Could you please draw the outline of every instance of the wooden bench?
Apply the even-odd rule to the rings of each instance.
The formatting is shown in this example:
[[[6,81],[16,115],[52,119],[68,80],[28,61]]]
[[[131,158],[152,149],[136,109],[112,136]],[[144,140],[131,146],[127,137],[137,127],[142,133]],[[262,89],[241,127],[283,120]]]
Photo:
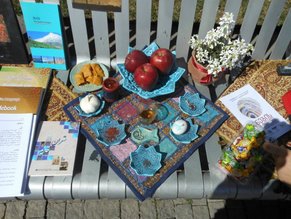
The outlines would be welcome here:
[[[129,0],[122,0],[122,11],[113,13],[113,21],[108,21],[108,13],[103,11],[91,11],[92,19],[86,21],[84,10],[72,8],[72,0],[67,0],[70,25],[65,27],[69,39],[71,33],[73,38],[69,45],[70,49],[76,56],[71,56],[72,65],[86,60],[95,59],[114,70],[117,63],[123,62],[129,46],[140,49],[151,42],[156,41],[158,45],[176,51],[180,66],[185,67],[189,56],[189,49],[188,41],[192,35],[198,33],[200,37],[205,36],[207,31],[214,26],[220,2],[219,0],[204,0],[203,9],[199,28],[193,28],[197,0],[184,0],[180,1],[168,0],[160,0],[158,7],[158,19],[154,25],[151,20],[152,8],[152,0],[136,0],[136,22],[129,22]],[[253,198],[272,199],[287,199],[288,195],[274,193],[273,189],[274,183],[272,179],[265,185],[259,179],[246,186],[238,184],[222,174],[217,174],[216,165],[221,152],[221,148],[218,143],[218,137],[214,135],[185,162],[183,169],[175,172],[159,187],[154,196],[160,198],[225,198],[249,199]],[[31,177],[29,183],[31,194],[24,197],[26,199],[88,199],[111,198],[127,198],[135,196],[119,177],[105,163],[100,157],[93,161],[89,159],[95,148],[88,142],[85,142],[83,163],[76,164],[82,169],[72,177]],[[237,26],[236,31],[248,42],[252,42],[255,47],[253,59],[283,59],[290,57],[290,52],[291,28],[291,10],[287,0],[272,0],[265,16],[262,26],[258,27],[257,23],[265,0],[249,1],[245,13],[239,10],[243,0],[228,0],[222,10],[232,12],[236,20],[239,13],[244,13],[243,20],[241,26]],[[201,93],[214,101],[229,84],[224,84],[206,86],[196,85],[196,87]],[[174,3],[178,4],[181,8],[178,22],[173,22],[173,15]],[[288,8],[288,12],[284,19],[284,24],[278,28],[277,24],[284,6]],[[68,79],[68,72],[59,72],[58,76],[66,83]],[[49,2],[59,3],[59,0],[43,0]]]

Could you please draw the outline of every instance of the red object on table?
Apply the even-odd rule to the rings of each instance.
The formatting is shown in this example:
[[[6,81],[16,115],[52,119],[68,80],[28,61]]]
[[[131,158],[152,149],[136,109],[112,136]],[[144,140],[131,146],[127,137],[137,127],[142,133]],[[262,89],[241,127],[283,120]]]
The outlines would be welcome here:
[[[103,98],[108,102],[113,102],[117,100],[119,96],[119,92],[118,92],[120,85],[116,78],[112,77],[109,77],[103,81],[102,87],[104,94],[103,93]]]
[[[285,108],[288,115],[290,122],[291,120],[291,90],[289,90],[289,91],[285,93],[282,97],[282,99],[284,107]]]

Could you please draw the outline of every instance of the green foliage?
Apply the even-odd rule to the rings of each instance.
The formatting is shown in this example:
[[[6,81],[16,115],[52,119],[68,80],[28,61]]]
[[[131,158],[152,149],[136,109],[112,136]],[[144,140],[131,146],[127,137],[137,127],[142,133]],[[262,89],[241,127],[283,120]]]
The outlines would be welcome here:
[[[35,41],[30,39],[28,43],[30,47],[37,48],[46,48],[55,49],[59,49],[59,48],[48,44]]]

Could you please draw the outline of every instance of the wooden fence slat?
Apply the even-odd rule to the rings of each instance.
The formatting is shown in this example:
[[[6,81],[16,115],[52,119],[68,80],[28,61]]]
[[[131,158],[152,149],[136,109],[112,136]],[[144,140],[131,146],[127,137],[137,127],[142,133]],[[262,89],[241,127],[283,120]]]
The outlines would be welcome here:
[[[273,35],[278,21],[286,0],[275,0],[277,1],[272,1],[270,6],[268,10],[261,29],[257,40],[255,45],[255,49],[252,55],[253,59],[263,59],[266,51],[268,47],[270,41]]]
[[[68,9],[69,13],[71,26],[73,35],[74,45],[76,52],[77,63],[91,59],[90,58],[90,53],[89,48],[87,31],[85,19],[84,11],[79,9],[76,9],[72,7],[72,0],[67,0]]]
[[[274,45],[274,48],[270,56],[270,59],[282,59],[287,48],[291,40],[291,10],[290,8],[287,16],[283,25],[276,41]]]
[[[92,19],[94,35],[95,48],[96,52],[96,60],[101,63],[105,64],[106,66],[110,67],[110,55],[109,36],[107,14],[106,12],[102,12],[92,11]]]
[[[229,0],[226,2],[225,11],[225,12],[229,12],[233,13],[233,17],[234,21],[236,21],[239,13],[242,0]]]
[[[188,52],[190,48],[188,43],[192,34],[192,28],[194,23],[195,15],[195,10],[193,9],[196,9],[197,0],[183,0],[181,3],[181,8],[179,21],[178,32],[184,33],[177,36],[176,49],[177,58],[181,57],[185,59],[185,63],[187,61],[188,57]]]
[[[150,40],[151,22],[151,10],[152,0],[146,0],[148,1],[141,0],[137,0],[136,3],[137,4],[136,11],[136,47],[137,49],[141,49],[145,46],[150,44]]]
[[[160,0],[159,3],[158,19],[157,32],[157,36],[156,41],[159,46],[165,48],[169,48],[171,35],[172,25],[172,21],[174,4],[174,0]]]
[[[198,31],[199,38],[204,38],[209,30],[211,30],[214,26],[217,12],[219,4],[219,0],[205,0],[204,2],[202,15],[199,29],[199,33]]]
[[[247,9],[244,17],[240,31],[240,34],[243,39],[248,43],[250,43],[252,39],[252,36],[254,32],[262,7],[264,3],[264,0],[257,0],[255,1],[249,1]]]
[[[115,64],[124,62],[125,56],[126,56],[128,52],[129,40],[129,4],[128,0],[122,0],[122,7],[121,12],[115,12],[114,15],[115,34],[116,48],[116,62],[111,65],[115,68]]]

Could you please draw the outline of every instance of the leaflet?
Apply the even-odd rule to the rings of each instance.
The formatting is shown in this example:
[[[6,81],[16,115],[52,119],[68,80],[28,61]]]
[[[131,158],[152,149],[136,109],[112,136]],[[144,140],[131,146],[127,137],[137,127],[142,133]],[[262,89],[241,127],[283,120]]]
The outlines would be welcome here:
[[[24,184],[27,180],[25,179],[27,175],[27,157],[31,148],[31,136],[33,120],[33,114],[0,114],[0,197],[7,197],[20,196],[24,194],[25,185]]]
[[[249,83],[241,88],[219,99],[238,120],[243,126],[247,123],[251,122],[264,130],[266,134],[266,139],[270,141],[276,140],[282,135],[291,130],[291,125],[262,97]]]

